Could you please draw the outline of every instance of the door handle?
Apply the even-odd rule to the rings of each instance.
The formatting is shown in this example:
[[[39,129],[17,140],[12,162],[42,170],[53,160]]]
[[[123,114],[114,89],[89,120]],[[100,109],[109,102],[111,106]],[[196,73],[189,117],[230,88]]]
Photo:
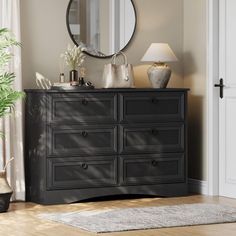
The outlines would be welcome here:
[[[220,97],[222,100],[223,96],[223,92],[224,84],[222,77],[220,80],[220,83],[218,84],[213,85],[216,87],[219,87],[220,89]]]

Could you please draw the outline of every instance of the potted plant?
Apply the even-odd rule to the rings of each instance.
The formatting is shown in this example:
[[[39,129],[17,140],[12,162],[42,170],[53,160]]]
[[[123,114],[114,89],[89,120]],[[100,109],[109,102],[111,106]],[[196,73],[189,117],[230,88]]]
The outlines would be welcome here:
[[[83,48],[80,44],[80,46],[77,46],[71,47],[69,44],[68,47],[64,54],[60,55],[65,59],[66,64],[70,67],[70,83],[74,83],[73,82],[78,80],[78,73],[77,69],[83,64],[85,58],[85,54],[83,52]]]
[[[14,73],[9,72],[8,68],[8,64],[13,56],[10,51],[11,47],[16,46],[20,46],[20,45],[11,34],[8,29],[4,28],[0,30],[0,119],[7,115],[8,115],[13,111],[15,102],[20,98],[24,96],[24,92],[15,91],[12,87],[15,77]],[[11,158],[6,164],[3,170],[0,170],[0,212],[4,212],[8,210],[10,199],[13,192],[8,183],[6,177],[6,170],[7,166],[12,160]],[[4,138],[4,133],[0,130],[0,138]]]

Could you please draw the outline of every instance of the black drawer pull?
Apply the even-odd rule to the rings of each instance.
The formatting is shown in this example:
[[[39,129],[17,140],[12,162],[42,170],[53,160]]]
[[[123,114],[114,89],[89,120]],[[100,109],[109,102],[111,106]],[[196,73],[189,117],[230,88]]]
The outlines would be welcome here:
[[[151,101],[153,104],[157,104],[158,102],[159,101],[155,98],[152,98]]]
[[[87,105],[88,103],[89,102],[85,99],[83,99],[82,102],[83,105]]]
[[[83,131],[82,134],[83,137],[87,137],[88,135],[89,134],[85,131]]]
[[[81,166],[84,170],[88,169],[88,165],[85,163],[84,162]]]
[[[152,135],[158,135],[158,130],[152,129],[151,133],[152,131]]]
[[[157,166],[158,164],[159,163],[155,160],[154,160],[151,162],[152,166]]]

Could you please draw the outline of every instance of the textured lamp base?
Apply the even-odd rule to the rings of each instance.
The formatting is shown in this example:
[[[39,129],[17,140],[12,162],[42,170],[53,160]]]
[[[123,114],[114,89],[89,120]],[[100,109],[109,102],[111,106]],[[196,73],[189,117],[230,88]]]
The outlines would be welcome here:
[[[12,195],[12,192],[8,193],[0,194],[0,213],[7,212],[7,211],[9,207],[10,199]]]
[[[151,82],[153,88],[166,88],[168,83],[170,79],[171,74],[171,70],[166,64],[162,63],[154,63],[148,70],[148,74],[150,82]]]

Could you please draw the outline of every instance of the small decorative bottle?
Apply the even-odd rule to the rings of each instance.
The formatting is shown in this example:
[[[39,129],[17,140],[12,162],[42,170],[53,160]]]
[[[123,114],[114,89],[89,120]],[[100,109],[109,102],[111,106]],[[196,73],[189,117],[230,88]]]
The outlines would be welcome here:
[[[65,81],[64,69],[65,65],[65,60],[62,54],[60,57],[59,66],[60,72],[59,79],[59,83],[64,83]]]
[[[64,83],[65,81],[65,77],[64,73],[60,73],[59,77],[59,81],[60,83]]]
[[[80,70],[79,85],[80,86],[84,86],[85,84],[85,83],[84,79],[86,74],[86,70],[85,67],[81,67]]]

